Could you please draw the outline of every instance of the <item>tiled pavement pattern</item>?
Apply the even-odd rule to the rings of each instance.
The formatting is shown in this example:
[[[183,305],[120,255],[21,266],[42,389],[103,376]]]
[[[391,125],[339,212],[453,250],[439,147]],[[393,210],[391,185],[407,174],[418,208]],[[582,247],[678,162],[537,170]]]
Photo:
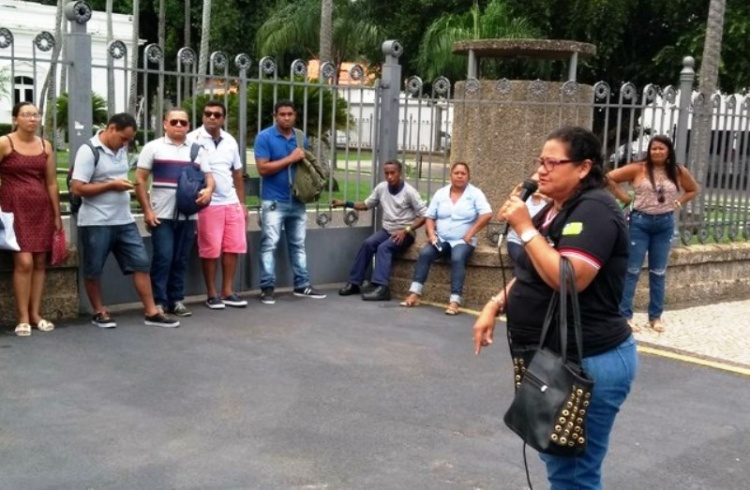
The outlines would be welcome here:
[[[640,346],[664,348],[678,352],[716,361],[722,361],[745,368],[750,368],[750,300],[745,300],[665,311],[662,317],[667,331],[660,334],[644,327],[641,333],[635,334]],[[633,318],[639,326],[646,326],[648,317],[646,313],[636,313]]]

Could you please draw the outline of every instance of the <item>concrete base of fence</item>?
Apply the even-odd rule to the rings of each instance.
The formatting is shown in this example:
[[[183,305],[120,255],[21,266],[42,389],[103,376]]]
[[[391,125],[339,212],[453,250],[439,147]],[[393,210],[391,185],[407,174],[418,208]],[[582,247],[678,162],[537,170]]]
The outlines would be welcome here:
[[[666,303],[669,308],[676,308],[750,298],[750,243],[743,242],[729,244],[681,246],[674,248],[671,253],[667,278]],[[464,290],[464,306],[479,309],[500,289],[502,282],[500,264],[495,246],[480,244],[470,259]],[[441,260],[432,266],[423,297],[426,301],[447,304],[450,293],[450,266]],[[423,242],[414,246],[402,257],[394,261],[391,285],[395,297],[406,296],[419,250]],[[645,263],[635,298],[635,307],[640,311],[646,311],[648,304],[648,273]],[[510,258],[505,254],[502,261],[506,266],[506,278],[511,279]]]
[[[42,303],[41,313],[44,318],[50,321],[55,322],[59,320],[75,318],[79,312],[78,279],[78,256],[76,250],[72,250],[65,264],[58,266],[48,266],[46,277],[45,291]],[[3,292],[0,296],[0,326],[7,328],[15,325],[17,321],[16,306],[12,282],[13,258],[11,252],[1,252],[0,257],[0,288]]]

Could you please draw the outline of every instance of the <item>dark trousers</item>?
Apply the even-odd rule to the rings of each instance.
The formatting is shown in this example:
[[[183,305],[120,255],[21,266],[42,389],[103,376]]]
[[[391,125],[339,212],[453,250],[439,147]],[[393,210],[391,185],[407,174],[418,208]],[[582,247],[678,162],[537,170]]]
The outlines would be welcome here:
[[[196,221],[190,220],[175,220],[161,219],[160,224],[151,230],[153,254],[151,269],[151,280],[155,303],[168,308],[172,307],[175,303],[184,299],[184,284],[189,256],[195,239]]]
[[[391,238],[390,233],[381,229],[370,236],[363,242],[358,252],[349,276],[349,282],[356,285],[361,285],[364,280],[366,273],[368,267],[372,261],[373,256],[375,256],[375,263],[371,279],[371,283],[377,285],[387,286],[389,283],[393,256],[409,248],[414,242],[414,237],[408,233],[401,244],[396,244]]]

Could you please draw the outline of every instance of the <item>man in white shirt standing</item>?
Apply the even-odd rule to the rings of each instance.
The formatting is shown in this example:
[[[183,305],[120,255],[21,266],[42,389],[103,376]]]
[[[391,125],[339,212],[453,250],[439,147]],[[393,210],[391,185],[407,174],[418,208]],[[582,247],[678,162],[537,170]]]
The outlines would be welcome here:
[[[207,187],[201,190],[196,203],[203,206],[210,202],[214,186],[214,181],[207,161],[196,157],[191,141],[187,139],[190,122],[187,112],[179,108],[173,108],[166,113],[163,124],[165,136],[147,143],[140,153],[136,173],[136,196],[143,210],[145,222],[151,233],[153,252],[151,267],[151,281],[154,299],[163,310],[178,316],[185,317],[192,314],[184,304],[184,284],[188,261],[195,239],[197,215],[185,216],[176,212],[176,193],[177,183],[184,168],[201,160],[200,166],[206,177]],[[150,198],[146,186],[150,175],[152,180]]]
[[[209,165],[215,183],[215,187],[210,205],[198,213],[198,241],[199,253],[202,263],[208,298],[205,304],[212,309],[224,309],[226,305],[241,308],[247,306],[247,301],[239,297],[233,290],[233,283],[239,254],[243,254],[247,252],[246,235],[246,214],[243,176],[244,167],[240,158],[238,145],[234,137],[222,129],[226,116],[226,107],[218,101],[208,101],[204,107],[201,127],[188,134],[188,139],[200,144],[203,150],[200,155]],[[216,289],[216,266],[220,258],[222,267],[222,287],[219,295]]]

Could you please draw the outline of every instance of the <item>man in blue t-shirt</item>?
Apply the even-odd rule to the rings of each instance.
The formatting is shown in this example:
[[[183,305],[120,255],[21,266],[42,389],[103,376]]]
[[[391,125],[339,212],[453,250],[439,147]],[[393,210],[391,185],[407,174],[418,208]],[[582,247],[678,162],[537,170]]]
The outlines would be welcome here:
[[[257,169],[261,177],[261,217],[260,272],[261,302],[265,304],[274,304],[275,272],[275,251],[280,238],[282,224],[286,231],[288,251],[294,275],[293,283],[295,296],[314,298],[326,298],[325,294],[312,287],[307,269],[305,245],[306,229],[306,208],[304,204],[292,196],[291,189],[298,163],[304,158],[304,150],[297,147],[297,138],[295,132],[296,112],[294,104],[287,100],[280,100],[275,105],[274,110],[275,124],[259,133],[254,144],[254,150]],[[309,142],[304,138],[305,147],[309,147]]]

